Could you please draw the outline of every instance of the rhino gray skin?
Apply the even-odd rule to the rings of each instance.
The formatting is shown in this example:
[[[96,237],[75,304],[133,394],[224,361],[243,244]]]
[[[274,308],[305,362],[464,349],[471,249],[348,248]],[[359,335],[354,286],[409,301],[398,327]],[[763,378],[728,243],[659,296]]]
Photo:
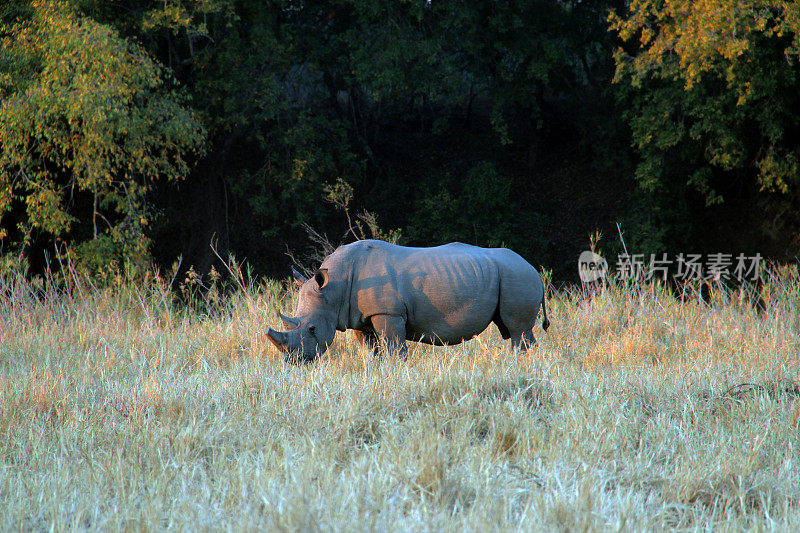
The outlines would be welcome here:
[[[291,361],[310,362],[323,353],[334,339],[336,330],[353,329],[360,340],[377,352],[382,337],[390,351],[398,351],[403,358],[407,355],[406,339],[435,345],[456,344],[480,334],[491,322],[495,323],[504,339],[512,339],[512,346],[527,348],[535,343],[533,329],[541,303],[543,312],[542,326],[545,331],[549,325],[545,305],[542,279],[537,270],[516,253],[506,248],[484,248],[458,243],[428,248],[403,247],[376,240],[364,240],[340,247],[325,259],[313,278],[307,279],[294,272],[302,283],[295,317],[280,316],[288,331],[281,332],[268,328],[265,334]]]

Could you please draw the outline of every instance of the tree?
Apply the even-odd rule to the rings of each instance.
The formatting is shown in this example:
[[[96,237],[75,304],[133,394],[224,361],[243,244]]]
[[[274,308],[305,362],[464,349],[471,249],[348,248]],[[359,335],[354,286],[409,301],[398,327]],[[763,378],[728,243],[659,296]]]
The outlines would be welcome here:
[[[694,190],[710,205],[723,202],[727,196],[758,194],[772,216],[793,224],[796,235],[800,227],[800,219],[791,220],[788,213],[796,212],[800,197],[800,26],[800,4],[778,0],[731,2],[724,0],[631,0],[626,13],[611,13],[610,24],[625,44],[616,51],[616,81],[621,85],[620,96],[630,107],[626,117],[632,129],[633,142],[641,157],[636,176],[643,188],[667,203],[685,203]]]
[[[566,189],[582,190],[582,176],[563,177],[563,162],[620,176],[629,152],[615,148],[626,129],[617,126],[616,109],[607,87],[613,71],[606,17],[607,6],[624,4],[624,0],[550,0],[445,2],[361,0],[347,2],[264,0],[15,0],[16,11],[4,8],[2,61],[5,123],[0,138],[4,149],[6,242],[33,242],[44,237],[74,244],[88,255],[138,256],[152,238],[152,256],[168,263],[178,254],[204,273],[214,260],[208,245],[212,237],[265,272],[285,272],[285,246],[297,247],[306,222],[335,239],[346,232],[346,221],[324,198],[326,188],[341,180],[353,189],[352,209],[374,211],[388,227],[404,227],[407,244],[426,244],[457,239],[478,243],[505,243],[527,253],[549,247],[552,232],[535,243],[530,237],[546,218],[562,215],[548,202]],[[27,197],[49,209],[27,208]],[[627,183],[605,187],[605,191],[627,188]],[[206,151],[196,161],[202,137]],[[431,216],[442,223],[428,226]]]
[[[155,179],[179,180],[188,174],[191,155],[201,153],[205,131],[195,115],[189,108],[167,72],[137,46],[119,36],[118,31],[76,13],[68,3],[51,0],[35,0],[7,6],[6,21],[1,24],[0,63],[3,73],[0,82],[0,215],[5,215],[0,235],[5,243],[16,242],[23,250],[39,237],[74,244],[81,259],[98,265],[111,260],[146,258],[149,244],[145,230],[152,212],[147,203],[147,193]],[[4,221],[17,221],[12,229]]]

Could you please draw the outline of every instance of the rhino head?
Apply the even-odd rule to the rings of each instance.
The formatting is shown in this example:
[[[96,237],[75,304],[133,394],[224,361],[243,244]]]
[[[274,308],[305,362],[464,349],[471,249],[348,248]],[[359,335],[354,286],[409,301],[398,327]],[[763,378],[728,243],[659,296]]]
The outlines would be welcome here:
[[[278,349],[282,351],[287,362],[309,363],[313,361],[325,352],[335,337],[338,310],[332,295],[327,291],[329,280],[327,269],[318,269],[313,278],[307,279],[294,270],[294,277],[302,282],[297,309],[297,316],[293,317],[278,313],[287,331],[278,331],[268,328],[266,332],[267,337]]]

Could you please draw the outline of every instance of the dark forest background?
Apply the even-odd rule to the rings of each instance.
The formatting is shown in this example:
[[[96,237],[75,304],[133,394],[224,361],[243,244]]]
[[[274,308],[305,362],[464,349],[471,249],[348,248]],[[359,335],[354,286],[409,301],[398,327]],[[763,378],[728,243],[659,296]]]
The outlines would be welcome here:
[[[204,275],[214,263],[212,236],[221,255],[232,252],[260,274],[284,277],[290,264],[287,249],[301,256],[312,244],[305,225],[327,235],[334,244],[353,241],[352,225],[408,245],[434,245],[456,240],[483,246],[506,246],[555,272],[555,280],[577,282],[576,259],[598,230],[601,250],[610,255],[620,251],[616,222],[622,226],[628,250],[635,253],[722,252],[760,254],[783,261],[795,259],[800,241],[800,65],[800,12],[794,4],[779,1],[705,2],[701,8],[679,0],[349,1],[184,0],[6,0],[0,4],[0,205],[3,264],[39,270],[65,256],[90,272],[172,263],[178,255]]]

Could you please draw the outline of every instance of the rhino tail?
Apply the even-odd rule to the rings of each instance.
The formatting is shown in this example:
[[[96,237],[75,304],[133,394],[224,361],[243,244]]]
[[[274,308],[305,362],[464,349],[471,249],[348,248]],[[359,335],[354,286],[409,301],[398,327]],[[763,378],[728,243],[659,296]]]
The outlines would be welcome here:
[[[546,297],[545,292],[543,289],[542,303],[541,301],[542,306],[543,316],[542,327],[545,332],[549,327],[550,323],[547,316],[546,303]]]

